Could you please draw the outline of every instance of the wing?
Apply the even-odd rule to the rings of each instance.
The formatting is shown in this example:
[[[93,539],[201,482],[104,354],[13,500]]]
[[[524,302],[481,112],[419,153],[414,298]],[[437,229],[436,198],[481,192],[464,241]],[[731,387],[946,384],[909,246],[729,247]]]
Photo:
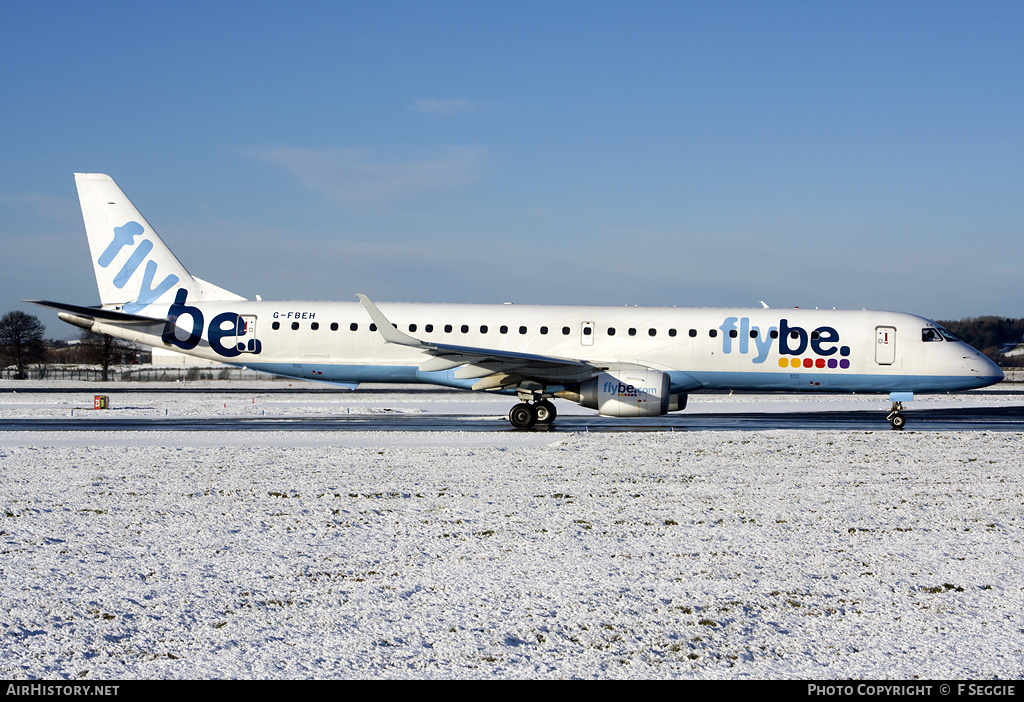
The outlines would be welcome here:
[[[386,343],[396,344],[418,349],[428,355],[418,366],[424,372],[456,369],[453,374],[457,379],[479,379],[471,388],[475,390],[499,389],[538,383],[542,385],[552,385],[576,383],[593,375],[597,372],[612,368],[639,367],[634,364],[604,363],[587,360],[492,349],[428,342],[416,338],[399,330],[365,295],[359,293],[358,297]]]

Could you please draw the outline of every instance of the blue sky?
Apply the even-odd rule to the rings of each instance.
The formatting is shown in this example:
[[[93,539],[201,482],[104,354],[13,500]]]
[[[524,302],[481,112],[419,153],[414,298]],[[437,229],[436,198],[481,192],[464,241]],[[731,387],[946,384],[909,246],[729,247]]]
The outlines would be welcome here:
[[[708,306],[826,307],[896,309],[944,319],[990,314],[1024,317],[1024,4],[1017,2],[464,2],[187,3],[11,2],[0,25],[0,243],[0,312],[22,308],[39,315],[53,337],[75,336],[76,330],[17,300],[34,297],[89,304],[98,303],[72,173],[105,172],[113,177],[192,273],[247,297],[354,300],[358,291],[378,300]]]

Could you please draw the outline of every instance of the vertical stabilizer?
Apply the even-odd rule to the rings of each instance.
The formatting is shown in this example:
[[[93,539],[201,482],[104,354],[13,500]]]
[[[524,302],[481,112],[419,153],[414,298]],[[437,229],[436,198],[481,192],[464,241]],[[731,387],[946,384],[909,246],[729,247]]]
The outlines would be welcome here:
[[[239,300],[243,298],[190,275],[132,203],[109,176],[101,174],[75,174],[76,182],[101,302],[104,307],[115,308],[134,314],[142,314],[149,305],[171,305],[180,289],[187,290],[189,301],[214,300]]]

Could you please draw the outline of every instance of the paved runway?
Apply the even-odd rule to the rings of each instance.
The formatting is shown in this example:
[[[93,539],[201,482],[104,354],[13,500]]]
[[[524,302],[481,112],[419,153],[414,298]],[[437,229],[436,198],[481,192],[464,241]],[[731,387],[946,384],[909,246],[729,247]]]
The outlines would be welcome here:
[[[283,418],[279,417],[100,417],[93,414],[87,418],[0,418],[0,431],[354,431],[449,431],[472,432],[490,431],[563,432],[615,432],[749,430],[758,431],[782,429],[890,431],[885,411],[855,411],[686,414],[681,413],[647,419],[619,419],[594,416],[561,415],[552,426],[521,430],[513,429],[504,416],[455,414],[350,414],[330,416]],[[908,410],[906,431],[1024,431],[1024,407],[973,407],[969,408]]]

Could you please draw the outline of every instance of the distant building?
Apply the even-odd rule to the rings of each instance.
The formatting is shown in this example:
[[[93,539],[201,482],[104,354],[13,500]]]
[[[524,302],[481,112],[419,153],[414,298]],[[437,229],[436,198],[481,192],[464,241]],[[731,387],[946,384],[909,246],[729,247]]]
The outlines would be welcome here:
[[[152,365],[157,366],[189,366],[212,367],[220,367],[226,365],[219,362],[207,360],[187,355],[168,349],[152,347]]]

